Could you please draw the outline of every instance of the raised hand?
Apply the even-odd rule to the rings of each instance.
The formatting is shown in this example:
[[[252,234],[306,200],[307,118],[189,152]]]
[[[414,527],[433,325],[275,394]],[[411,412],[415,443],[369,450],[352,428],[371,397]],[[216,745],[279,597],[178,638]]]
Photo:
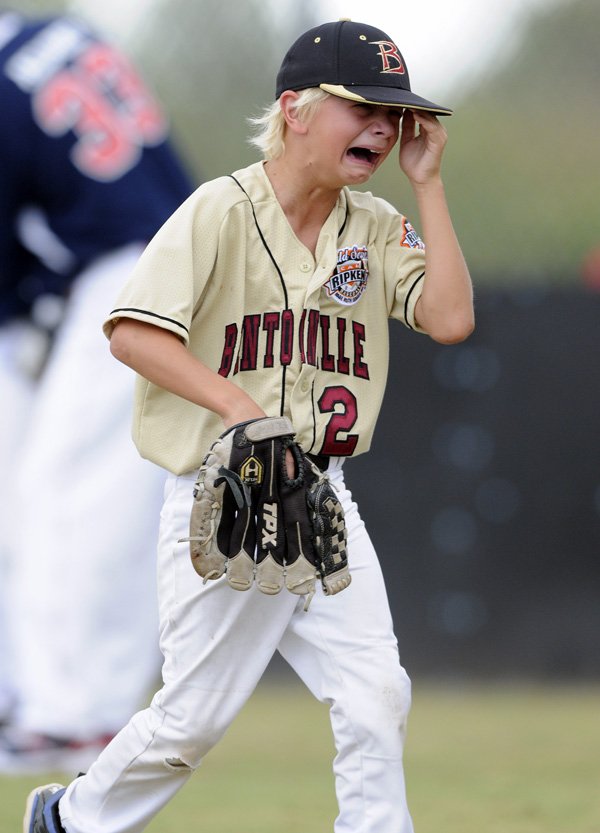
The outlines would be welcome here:
[[[425,185],[439,179],[440,175],[442,157],[447,139],[447,132],[443,126],[436,117],[426,112],[406,110],[403,116],[399,148],[399,154],[400,166],[413,185]]]

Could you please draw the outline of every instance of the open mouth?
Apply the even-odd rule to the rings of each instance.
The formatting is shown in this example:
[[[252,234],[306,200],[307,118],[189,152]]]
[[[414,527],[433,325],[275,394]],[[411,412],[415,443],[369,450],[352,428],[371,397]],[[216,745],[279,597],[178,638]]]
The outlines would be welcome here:
[[[364,147],[353,147],[348,150],[348,155],[357,160],[364,162],[366,162],[371,165],[375,165],[378,159],[380,154]]]

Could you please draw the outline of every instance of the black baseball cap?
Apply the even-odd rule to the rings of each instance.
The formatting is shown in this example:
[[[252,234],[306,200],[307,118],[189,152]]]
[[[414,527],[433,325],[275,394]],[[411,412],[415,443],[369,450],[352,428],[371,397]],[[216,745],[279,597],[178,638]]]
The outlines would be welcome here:
[[[317,86],[325,91],[342,98],[386,106],[393,106],[426,111],[438,115],[452,115],[452,110],[422,98],[411,91],[409,76],[406,64],[397,46],[384,31],[368,25],[344,19],[312,28],[299,37],[285,55],[276,80],[276,99],[286,90],[296,91]]]

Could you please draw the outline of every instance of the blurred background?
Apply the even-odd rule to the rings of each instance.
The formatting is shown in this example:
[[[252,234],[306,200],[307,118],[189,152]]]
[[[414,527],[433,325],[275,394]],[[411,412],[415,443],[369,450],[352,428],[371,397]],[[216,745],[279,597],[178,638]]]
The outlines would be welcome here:
[[[175,139],[199,182],[238,169],[257,158],[247,141],[247,120],[273,99],[275,74],[286,48],[301,31],[324,20],[345,16],[381,27],[396,40],[406,60],[415,91],[456,109],[446,124],[451,138],[445,160],[445,179],[455,225],[472,273],[476,292],[477,330],[467,343],[445,348],[391,324],[392,358],[389,385],[372,453],[348,464],[348,477],[383,563],[405,664],[412,673],[427,676],[590,680],[600,678],[600,180],[597,161],[600,130],[600,6],[596,0],[504,0],[403,3],[308,2],[240,0],[234,4],[213,0],[75,0],[62,3],[33,0],[10,3],[11,8],[33,14],[70,10],[89,20],[133,57],[168,109]],[[399,170],[390,161],[368,186],[418,223],[411,193]]]

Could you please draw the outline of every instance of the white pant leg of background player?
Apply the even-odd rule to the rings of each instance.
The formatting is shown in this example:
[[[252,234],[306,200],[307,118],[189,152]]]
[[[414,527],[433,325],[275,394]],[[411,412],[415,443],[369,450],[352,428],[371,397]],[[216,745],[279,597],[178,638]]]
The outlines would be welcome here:
[[[338,752],[335,765],[340,814],[336,822],[336,833],[413,833],[405,801],[401,758],[406,717],[410,703],[409,681],[399,663],[381,572],[372,547],[347,490],[341,491],[344,507],[348,514],[350,541],[349,559],[354,566],[352,586],[334,597],[315,596],[307,613],[303,609],[303,601],[284,591],[273,598],[252,589],[243,593],[233,590],[223,580],[202,584],[192,571],[188,545],[173,543],[187,532],[194,476],[168,479],[159,546],[159,579],[161,642],[166,657],[163,674],[166,683],[149,708],[137,714],[90,768],[86,776],[71,783],[59,808],[68,833],[140,833],[185,782],[207,752],[217,742],[250,695],[278,645],[314,693],[331,704],[332,723]],[[264,727],[270,738],[272,727]]]
[[[0,522],[0,718],[7,716],[14,699],[14,674],[11,649],[12,641],[9,631],[11,617],[7,616],[7,607],[10,596],[10,578],[12,565],[14,561],[14,550],[9,543],[14,531],[14,511],[11,504],[14,494],[14,476],[22,451],[22,441],[26,433],[28,417],[30,413],[35,389],[34,381],[20,370],[19,363],[23,343],[27,336],[27,327],[15,321],[0,328],[0,388],[1,394],[0,417]]]
[[[101,330],[102,318],[142,250],[136,245],[100,259],[77,279],[50,359],[39,388],[17,486],[18,508],[14,521],[20,533],[13,615],[20,623],[15,649],[19,660],[20,726],[33,731],[83,738],[120,728],[140,705],[154,683],[160,667],[157,630],[155,562],[159,512],[165,473],[139,457],[131,440],[132,371],[114,360]]]

